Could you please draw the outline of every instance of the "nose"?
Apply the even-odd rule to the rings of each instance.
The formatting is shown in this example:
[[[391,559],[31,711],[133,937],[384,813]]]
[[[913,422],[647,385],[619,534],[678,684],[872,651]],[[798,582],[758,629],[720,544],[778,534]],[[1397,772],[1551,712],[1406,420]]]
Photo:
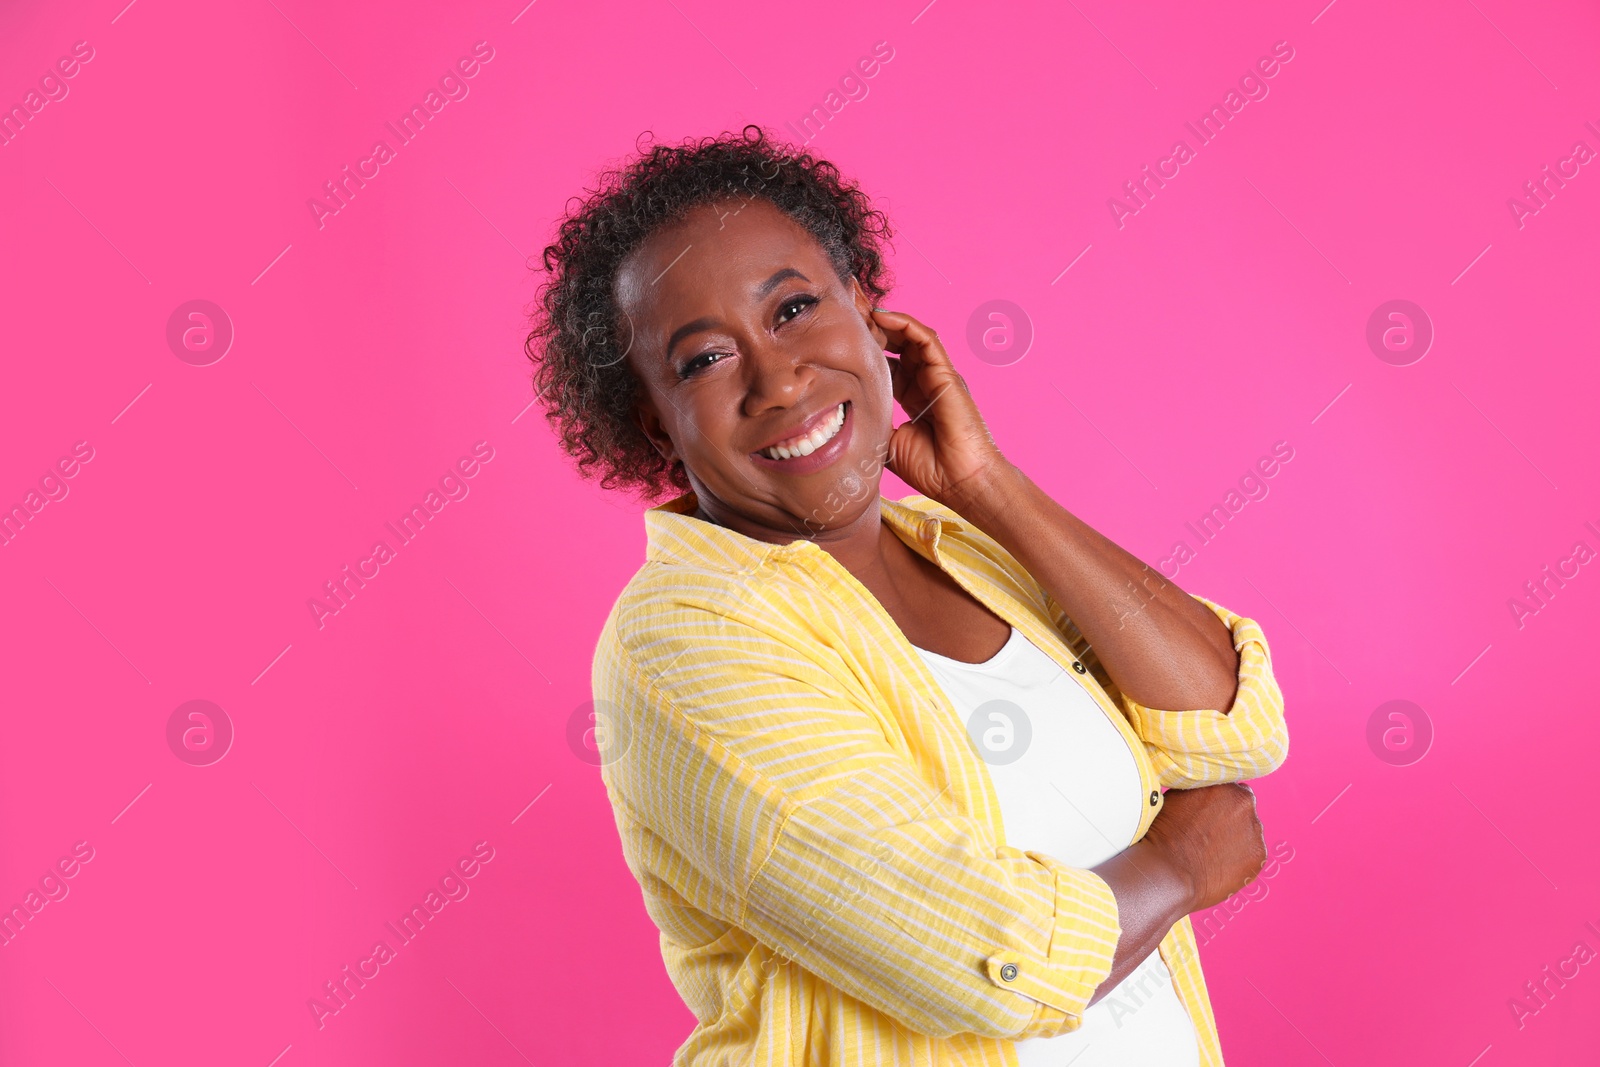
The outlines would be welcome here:
[[[815,367],[804,358],[800,345],[781,342],[767,334],[750,338],[743,349],[741,361],[744,373],[745,395],[743,406],[744,413],[752,417],[789,407],[810,393],[816,373]]]

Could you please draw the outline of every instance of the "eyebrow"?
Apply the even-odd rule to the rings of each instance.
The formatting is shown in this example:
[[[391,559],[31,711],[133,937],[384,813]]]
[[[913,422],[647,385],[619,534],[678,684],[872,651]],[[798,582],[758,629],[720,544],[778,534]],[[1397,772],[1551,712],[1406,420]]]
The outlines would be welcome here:
[[[810,281],[800,271],[794,268],[785,268],[780,270],[758,286],[756,290],[756,295],[758,299],[767,297],[781,282],[790,278],[798,278],[804,281]]]
[[[712,317],[701,317],[681,326],[672,333],[666,347],[666,356],[670,359],[674,348],[679,342],[696,333],[711,329],[718,325],[718,320]],[[786,267],[778,271],[757,286],[755,290],[755,296],[758,300],[766,297],[784,281],[794,277],[810,282],[803,273],[793,267]]]

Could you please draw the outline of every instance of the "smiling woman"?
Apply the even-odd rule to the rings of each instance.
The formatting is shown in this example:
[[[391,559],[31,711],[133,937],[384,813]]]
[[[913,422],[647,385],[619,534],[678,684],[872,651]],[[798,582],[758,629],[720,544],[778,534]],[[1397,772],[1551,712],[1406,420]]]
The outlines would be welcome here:
[[[1256,623],[1183,591],[1062,508],[1003,456],[935,331],[908,314],[883,309],[887,221],[834,166],[749,128],[740,133],[654,148],[602,181],[560,224],[528,347],[545,413],[581,472],[667,501],[646,510],[647,560],[619,596],[597,641],[592,677],[595,705],[621,717],[626,750],[602,752],[601,771],[629,867],[640,883],[670,977],[698,1019],[674,1063],[1221,1064],[1221,1052],[1187,915],[1222,901],[1255,877],[1266,857],[1247,779],[1276,768],[1288,752],[1281,702],[1265,639]],[[1105,996],[1126,980],[1156,991],[1131,1019],[1110,1015]],[[899,502],[878,495],[885,468],[918,491]]]

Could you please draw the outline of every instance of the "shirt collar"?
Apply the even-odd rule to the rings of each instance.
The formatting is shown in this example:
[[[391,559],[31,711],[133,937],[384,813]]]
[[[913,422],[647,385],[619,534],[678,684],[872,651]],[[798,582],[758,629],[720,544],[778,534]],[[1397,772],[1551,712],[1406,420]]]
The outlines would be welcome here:
[[[693,516],[699,502],[692,490],[647,510],[644,515],[647,538],[646,560],[686,564],[739,574],[753,573],[766,564],[790,561],[805,553],[823,551],[814,541],[798,537],[787,544],[770,544]],[[943,535],[961,531],[962,525],[949,516],[955,514],[925,496],[914,495],[895,501],[879,496],[880,516],[904,541],[926,545],[930,551]]]

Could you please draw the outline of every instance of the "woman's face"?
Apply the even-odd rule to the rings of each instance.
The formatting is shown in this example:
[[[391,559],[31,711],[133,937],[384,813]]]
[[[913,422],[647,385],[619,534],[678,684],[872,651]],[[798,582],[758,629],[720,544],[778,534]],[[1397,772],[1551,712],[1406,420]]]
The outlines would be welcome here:
[[[646,434],[666,458],[682,460],[706,518],[758,539],[782,543],[801,537],[839,535],[877,504],[882,463],[892,426],[893,401],[885,335],[871,318],[871,304],[855,279],[841,282],[827,254],[811,235],[766,199],[732,200],[696,209],[681,223],[657,232],[625,261],[617,277],[617,294],[623,314],[627,362],[644,387],[637,415]]]

